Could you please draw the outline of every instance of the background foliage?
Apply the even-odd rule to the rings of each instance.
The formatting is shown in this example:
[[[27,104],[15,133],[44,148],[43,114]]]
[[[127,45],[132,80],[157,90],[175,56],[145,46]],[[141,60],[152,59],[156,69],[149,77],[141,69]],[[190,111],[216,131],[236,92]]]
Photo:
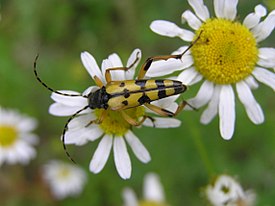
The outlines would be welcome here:
[[[2,0],[0,30],[0,105],[9,108],[15,108],[38,119],[40,124],[36,132],[40,135],[40,143],[37,148],[39,156],[26,167],[5,165],[0,168],[0,206],[31,205],[41,206],[52,205],[94,205],[105,206],[122,205],[121,191],[123,187],[128,186],[133,187],[141,198],[143,176],[148,172],[154,171],[159,174],[165,189],[167,201],[172,205],[206,205],[205,201],[201,196],[201,189],[210,180],[209,172],[213,170],[215,174],[225,173],[237,176],[245,188],[253,188],[257,194],[258,205],[275,205],[275,198],[275,151],[275,138],[274,124],[275,120],[274,91],[263,85],[253,93],[265,111],[265,124],[256,126],[251,123],[245,113],[243,106],[238,101],[237,106],[237,117],[235,134],[232,140],[228,141],[223,140],[219,135],[217,118],[207,126],[201,125],[199,120],[202,109],[197,112],[183,112],[179,117],[182,121],[182,127],[175,129],[154,129],[150,128],[134,129],[138,136],[151,153],[152,160],[149,164],[145,165],[140,162],[131,154],[133,168],[132,179],[125,181],[120,178],[117,173],[111,156],[104,170],[100,174],[95,175],[88,172],[88,165],[98,142],[90,143],[82,147],[70,146],[69,150],[76,160],[89,174],[89,181],[83,193],[78,198],[69,198],[62,201],[57,201],[52,198],[47,187],[41,179],[41,166],[49,160],[57,158],[68,162],[59,139],[66,118],[55,117],[48,114],[48,107],[52,102],[49,97],[50,93],[37,82],[33,75],[32,68],[36,53],[40,54],[38,65],[41,78],[54,88],[82,91],[93,83],[80,61],[80,52],[86,50],[93,54],[99,63],[111,53],[117,52],[125,62],[133,49],[139,47],[143,52],[143,61],[150,56],[161,54],[168,54],[185,43],[178,39],[171,39],[159,36],[150,31],[149,26],[152,21],[158,19],[166,19],[181,25],[180,20],[181,13],[185,10],[190,8],[184,0],[165,0],[161,1],[153,0],[109,0],[104,1],[96,0],[54,0],[34,1]],[[263,2],[252,0],[240,0],[238,7],[238,12],[241,19],[254,9],[255,4],[264,3],[271,10],[275,8],[272,0]],[[199,86],[191,87],[182,97],[187,98],[195,95]],[[275,32],[263,44],[275,48]],[[206,1],[207,5],[212,8],[212,1]]]

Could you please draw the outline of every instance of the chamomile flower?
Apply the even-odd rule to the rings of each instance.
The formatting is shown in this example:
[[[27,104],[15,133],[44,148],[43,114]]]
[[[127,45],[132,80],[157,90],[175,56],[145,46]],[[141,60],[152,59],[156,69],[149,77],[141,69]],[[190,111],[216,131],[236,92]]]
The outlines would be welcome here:
[[[43,170],[43,178],[47,184],[48,184],[53,196],[57,199],[63,199],[70,196],[75,196],[79,195],[82,191],[87,180],[87,177],[85,171],[81,168],[75,165],[66,163],[57,160],[53,160],[48,163],[49,164],[44,165]]]
[[[248,190],[249,191],[244,191],[240,184],[234,179],[231,177],[227,175],[221,175],[215,179],[215,181],[207,186],[205,192],[206,196],[211,204],[214,206],[250,206],[254,205],[255,201],[255,195],[252,191]]]
[[[182,17],[182,23],[186,22],[194,31],[190,31],[179,27],[172,22],[161,20],[153,21],[150,27],[153,31],[161,35],[171,37],[179,37],[183,40],[189,42],[198,39],[188,53],[182,57],[181,61],[177,60],[171,59],[166,62],[160,61],[153,64],[147,76],[157,76],[164,75],[180,70],[182,71],[177,78],[188,86],[204,80],[196,96],[188,101],[192,105],[197,108],[201,107],[208,104],[201,117],[201,123],[208,124],[218,113],[220,121],[220,130],[221,136],[225,139],[230,139],[234,133],[235,121],[235,95],[233,87],[235,87],[238,98],[244,106],[249,119],[255,124],[260,124],[264,122],[264,115],[262,109],[252,94],[252,89],[258,88],[260,82],[270,87],[275,90],[275,75],[273,69],[269,69],[275,67],[275,48],[268,47],[260,48],[259,43],[268,37],[274,29],[275,23],[275,10],[267,15],[266,9],[261,5],[257,5],[254,12],[248,14],[242,22],[237,21],[237,6],[238,0],[214,0],[214,8],[216,17],[210,17],[209,10],[204,4],[202,0],[187,0],[195,12],[188,10],[183,12]],[[187,47],[182,47],[174,53],[180,53]]]
[[[9,164],[14,164],[18,163],[23,164],[28,164],[30,160],[36,156],[36,150],[32,147],[37,144],[38,140],[37,136],[31,132],[36,128],[37,124],[36,120],[26,115],[20,114],[17,110],[5,109],[0,107],[0,166],[5,162]]]
[[[165,197],[163,188],[158,175],[154,173],[149,173],[144,177],[143,194],[143,199],[139,201],[134,192],[131,188],[126,188],[124,189],[122,194],[124,202],[124,206],[168,206],[168,205],[165,200]]]
[[[132,169],[129,155],[127,150],[126,143],[127,142],[134,153],[139,160],[144,163],[149,162],[151,158],[149,153],[136,135],[132,131],[132,125],[127,122],[123,117],[120,111],[116,111],[100,109],[92,109],[88,108],[75,117],[68,125],[68,129],[65,135],[65,144],[72,144],[81,145],[85,144],[89,141],[94,141],[98,139],[101,139],[90,163],[90,171],[94,173],[99,173],[105,165],[112,149],[113,148],[114,159],[116,168],[121,178],[126,179],[130,178]],[[70,116],[81,109],[85,107],[89,104],[88,99],[80,96],[76,97],[63,96],[55,93],[53,93],[51,97],[55,102],[50,106],[49,111],[51,114],[59,116]],[[120,57],[116,54],[112,54],[102,62],[101,70],[98,66],[93,56],[87,52],[82,52],[81,57],[84,66],[92,78],[98,77],[105,86],[106,83],[105,74],[106,68],[123,67]],[[112,71],[111,76],[113,81],[122,80],[126,80],[133,79],[136,67],[139,61],[135,63],[136,59],[140,60],[141,56],[141,51],[137,49],[132,52],[129,58],[126,66],[135,65],[127,71],[117,70]],[[154,117],[154,122],[147,118],[142,125],[159,128],[176,127],[180,126],[180,121],[173,118]],[[139,120],[146,114],[146,109],[142,106],[137,107],[124,110],[132,119]],[[177,105],[174,101],[176,97],[172,97],[155,102],[156,105],[161,106],[171,111],[175,111]],[[92,86],[82,93],[86,95],[93,91],[97,90],[98,86]],[[104,117],[100,123],[92,123],[90,122],[97,119],[101,116],[102,112],[106,112]],[[72,91],[60,91],[71,94],[79,94],[79,93]]]

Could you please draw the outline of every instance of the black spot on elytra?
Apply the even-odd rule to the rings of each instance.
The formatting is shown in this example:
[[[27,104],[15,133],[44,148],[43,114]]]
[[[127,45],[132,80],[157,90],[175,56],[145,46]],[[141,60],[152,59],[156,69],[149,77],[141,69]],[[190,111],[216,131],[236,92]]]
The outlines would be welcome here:
[[[141,96],[138,100],[138,101],[140,104],[141,105],[145,103],[150,103],[151,101],[151,100],[147,95],[143,94],[143,96]]]
[[[122,101],[122,105],[123,103],[126,107],[128,104],[128,102],[129,101],[126,100]]]
[[[129,90],[125,88],[123,91],[124,93],[124,97],[127,98],[130,96],[130,91]]]
[[[120,87],[124,87],[125,86],[125,82],[121,82],[119,86]]]
[[[145,83],[146,85],[147,80],[137,80],[136,79],[135,84],[141,87],[141,89],[144,89],[145,87]]]

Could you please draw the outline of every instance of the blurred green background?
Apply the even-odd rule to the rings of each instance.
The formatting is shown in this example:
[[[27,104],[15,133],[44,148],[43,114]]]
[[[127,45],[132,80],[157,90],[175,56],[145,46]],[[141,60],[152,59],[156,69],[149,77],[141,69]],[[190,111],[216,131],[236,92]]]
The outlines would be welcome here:
[[[245,189],[252,188],[257,194],[257,205],[275,205],[275,137],[274,124],[275,120],[274,91],[263,85],[253,93],[265,112],[265,123],[257,126],[250,122],[241,103],[237,102],[236,129],[232,140],[226,141],[220,137],[217,118],[208,125],[200,125],[199,120],[202,109],[197,112],[182,112],[179,117],[182,121],[182,127],[174,129],[165,129],[141,128],[134,131],[151,153],[152,161],[145,165],[138,161],[129,148],[133,169],[132,179],[124,181],[118,175],[115,169],[112,154],[102,173],[95,175],[88,171],[89,162],[98,144],[98,140],[80,147],[72,146],[67,147],[75,160],[87,171],[89,181],[81,195],[76,198],[68,198],[62,201],[57,201],[52,198],[47,187],[41,178],[41,166],[49,160],[57,158],[68,162],[60,141],[60,135],[67,118],[50,116],[47,109],[51,103],[50,93],[36,81],[32,69],[36,53],[40,54],[38,67],[41,78],[53,88],[82,91],[94,83],[80,62],[80,52],[86,50],[93,54],[99,65],[103,59],[113,52],[118,52],[125,64],[134,47],[143,50],[143,61],[150,56],[169,53],[186,44],[180,40],[158,36],[149,29],[150,22],[157,19],[166,19],[181,25],[180,18],[183,11],[190,8],[186,1],[180,0],[103,0],[49,0],[35,1],[1,0],[0,41],[0,105],[7,108],[15,108],[38,119],[39,125],[36,132],[40,137],[40,143],[37,148],[38,152],[37,158],[26,167],[5,165],[0,168],[0,206],[34,205],[38,206],[55,205],[80,205],[111,206],[122,205],[121,191],[126,185],[131,187],[142,197],[142,183],[144,174],[152,171],[158,173],[165,189],[167,202],[171,205],[206,205],[206,201],[201,196],[201,189],[210,181],[205,159],[209,162],[216,174],[225,173],[238,177]],[[243,19],[248,13],[252,12],[257,4],[261,3],[268,7],[269,12],[275,8],[275,1],[240,0],[238,7],[239,19]],[[275,31],[261,46],[275,47]],[[192,87],[181,96],[185,98],[194,96],[199,86]],[[206,1],[212,12],[212,1]],[[197,149],[202,146],[206,149],[203,153]]]

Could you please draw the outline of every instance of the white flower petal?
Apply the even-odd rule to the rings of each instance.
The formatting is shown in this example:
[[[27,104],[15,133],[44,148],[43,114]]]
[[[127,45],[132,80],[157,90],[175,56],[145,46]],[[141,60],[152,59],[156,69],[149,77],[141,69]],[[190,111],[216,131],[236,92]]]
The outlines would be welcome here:
[[[244,81],[248,84],[251,89],[257,89],[259,85],[255,79],[252,75],[251,75],[247,77]]]
[[[197,17],[196,15],[189,10],[185,10],[187,11],[183,12],[182,17],[182,23],[183,23],[187,22],[190,27],[195,30],[198,30],[200,27],[202,23]]]
[[[216,17],[221,18],[225,17],[224,16],[224,10],[225,0],[214,0],[214,9],[216,16]]]
[[[113,147],[114,157],[116,168],[121,178],[125,179],[129,179],[131,175],[131,169],[132,171],[130,158],[129,156],[125,142],[123,137],[114,137],[114,143]]]
[[[87,98],[81,96],[77,97],[79,96],[72,97],[74,96],[66,96],[55,93],[53,93],[52,92],[51,97],[55,102],[63,104],[69,106],[78,106],[82,107],[88,104]],[[67,94],[74,94],[81,95],[80,93],[72,91],[66,90],[59,90],[59,92]]]
[[[257,5],[254,10],[256,11],[253,13],[248,14],[245,18],[243,22],[243,23],[246,27],[250,29],[254,27],[259,23],[261,18],[266,15],[267,11],[266,12],[266,8],[261,5]]]
[[[275,67],[275,49],[273,48],[260,48],[259,51],[259,56],[258,54],[259,60],[257,63],[259,65],[263,67],[270,68],[271,68]]]
[[[129,130],[125,135],[125,138],[128,143],[132,149],[137,158],[142,162],[145,163],[149,162],[151,159],[150,155],[148,151],[138,138]]]
[[[198,73],[198,75],[197,75],[190,81],[189,86],[193,85],[199,82],[203,79],[203,76]]]
[[[247,114],[251,121],[255,124],[259,124],[263,123],[264,119],[264,115],[262,110],[260,106],[255,99],[250,89],[246,83],[242,81],[236,84],[236,87],[237,91],[240,101],[244,104]]]
[[[170,58],[172,59],[165,60],[167,61],[163,60],[156,61],[152,63],[149,70],[147,71],[146,76],[149,77],[157,77],[167,75],[172,73],[176,71],[178,71],[184,69],[184,66],[181,60]]]
[[[145,177],[144,180],[143,193],[144,199],[150,201],[158,203],[162,203],[165,202],[165,197],[163,188],[160,182],[159,178],[156,174],[152,173],[148,173]]]
[[[175,128],[180,126],[181,125],[181,121],[177,119],[173,118],[157,117],[153,117],[153,123],[152,120],[147,118],[143,123],[144,126],[160,128]]]
[[[189,99],[187,102],[191,105],[196,108],[199,108],[203,106],[209,102],[213,94],[214,90],[214,84],[212,82],[205,80],[201,86],[197,94],[194,98]],[[186,109],[191,109],[187,107]]]
[[[260,23],[252,29],[252,31],[257,41],[258,42],[259,42],[267,38],[271,33],[274,29],[275,25],[275,11],[272,11],[265,19],[265,20]]]
[[[123,200],[124,204],[122,205],[127,206],[138,206],[139,204],[138,205],[138,200],[134,192],[131,188],[125,188],[122,193],[123,195]]]
[[[183,56],[190,55],[192,57],[190,54],[191,54],[191,52],[189,48],[188,50],[188,46],[183,46],[179,48],[175,51],[171,53],[173,54],[171,55],[175,55],[182,54],[184,51],[185,53],[185,55]]]
[[[58,103],[54,103],[50,105],[49,109],[49,113],[56,116],[70,116],[72,115],[81,109],[81,107],[77,106],[74,107],[65,105]]]
[[[238,0],[225,0],[224,3],[224,11],[223,9],[224,14],[224,18],[231,20],[234,20],[236,18],[237,12],[237,8]]]
[[[182,83],[186,85],[190,85],[191,82],[199,75],[201,75],[194,69],[196,68],[193,67],[186,69],[182,71],[178,77],[178,80],[182,82]]]
[[[99,173],[104,167],[107,161],[111,150],[113,138],[111,136],[107,135],[105,135],[100,142],[94,154],[89,166],[90,171],[94,173]]]
[[[220,95],[221,87],[220,85],[215,85],[212,97],[211,98],[207,108],[206,108],[202,114],[200,119],[201,123],[206,124],[210,123],[215,116],[217,115],[218,111],[218,107]]]
[[[219,108],[220,128],[220,132],[222,137],[227,140],[231,139],[232,136],[234,132],[235,122],[235,98],[233,90],[231,86],[232,85],[223,85],[221,89],[220,96]]]
[[[93,56],[89,53],[85,51],[81,53],[81,59],[84,66],[92,78],[94,78],[94,76],[97,76],[101,81],[105,83],[105,79],[102,74],[101,70],[99,68],[97,63],[96,62],[96,61]]]
[[[133,51],[128,59],[126,66],[129,68],[135,61],[137,62],[125,73],[126,79],[132,79],[134,78],[135,70],[137,66],[140,62],[142,55],[142,53],[140,49],[137,49],[133,50]],[[136,59],[137,59],[139,60],[136,61]]]
[[[260,82],[261,82],[270,87],[275,91],[275,75],[274,73],[269,71],[266,69],[258,67],[255,67],[254,71],[252,73],[256,79]]]
[[[151,23],[150,27],[152,31],[160,35],[171,37],[179,37],[185,41],[192,41],[194,37],[194,33],[191,32],[191,31],[183,29],[179,27],[175,24],[171,22],[163,20],[156,20]]]
[[[111,63],[112,67],[111,65],[111,68],[121,67],[124,67],[120,58],[116,53],[109,55],[108,59]],[[125,80],[125,71],[123,70],[114,70],[116,71],[111,71],[111,74],[112,80],[117,81]]]
[[[205,22],[206,20],[210,18],[210,15],[207,7],[203,4],[203,0],[188,0],[188,2],[195,12],[195,13],[201,20]]]

